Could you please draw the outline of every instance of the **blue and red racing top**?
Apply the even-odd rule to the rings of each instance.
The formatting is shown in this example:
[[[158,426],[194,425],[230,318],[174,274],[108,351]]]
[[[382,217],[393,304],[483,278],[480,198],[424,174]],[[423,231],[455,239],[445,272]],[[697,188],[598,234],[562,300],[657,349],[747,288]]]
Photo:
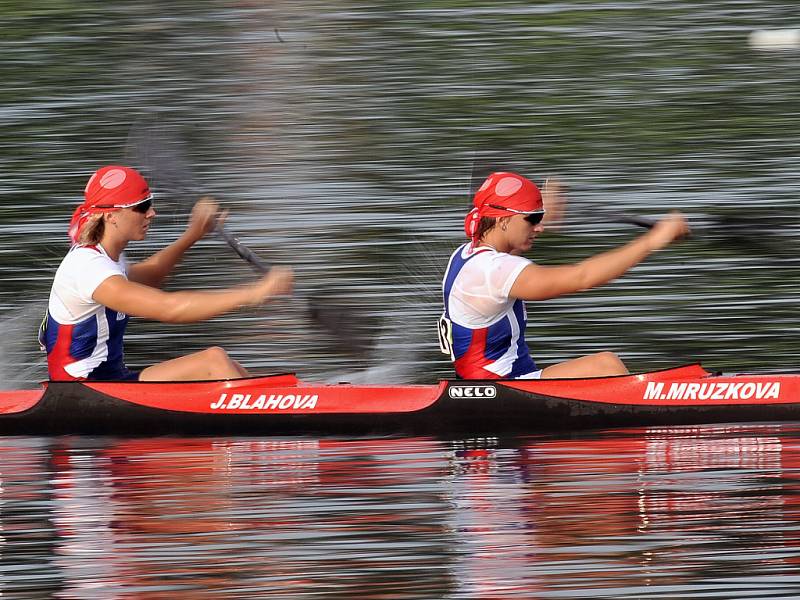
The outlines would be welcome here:
[[[442,351],[451,356],[458,376],[465,379],[509,379],[538,376],[537,366],[531,357],[524,336],[527,319],[525,304],[522,300],[510,298],[509,291],[520,272],[531,263],[526,259],[497,251],[493,248],[486,246],[473,248],[469,242],[461,246],[451,256],[443,281],[444,312],[439,322],[439,338]]]
[[[107,278],[114,275],[126,276],[127,267],[123,256],[119,261],[113,261],[100,245],[92,246],[74,246],[63,260],[56,273],[51,291],[47,313],[39,333],[40,345],[47,351],[49,377],[54,380],[105,379],[131,379],[134,375],[124,365],[123,336],[129,319],[128,315],[110,309],[93,300],[92,295],[97,287]]]

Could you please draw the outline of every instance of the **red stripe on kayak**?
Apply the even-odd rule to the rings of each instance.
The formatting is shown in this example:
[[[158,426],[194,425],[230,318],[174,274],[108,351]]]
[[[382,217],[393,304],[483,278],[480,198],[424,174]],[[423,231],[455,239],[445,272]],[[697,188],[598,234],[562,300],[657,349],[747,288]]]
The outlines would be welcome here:
[[[198,413],[278,414],[410,412],[423,409],[436,401],[447,386],[446,380],[433,385],[319,385],[300,383],[292,376],[294,383],[274,377],[240,379],[225,381],[195,382],[82,382],[86,387],[130,403],[159,409]]]
[[[0,414],[10,414],[22,412],[31,408],[37,404],[46,390],[42,389],[37,390],[28,390],[0,391]]]
[[[602,378],[576,379],[556,379],[503,381],[502,385],[524,392],[569,400],[629,406],[696,406],[757,405],[765,406],[796,403],[800,397],[800,378],[794,374],[717,376],[710,374],[697,365],[684,367],[652,373]]]

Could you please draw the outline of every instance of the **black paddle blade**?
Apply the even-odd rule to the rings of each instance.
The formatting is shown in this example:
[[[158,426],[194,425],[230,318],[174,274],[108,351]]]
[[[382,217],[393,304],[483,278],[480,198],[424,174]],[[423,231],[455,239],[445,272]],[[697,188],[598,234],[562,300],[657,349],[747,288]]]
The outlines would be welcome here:
[[[181,132],[176,126],[163,121],[158,114],[151,114],[139,119],[130,126],[125,148],[125,159],[129,165],[141,171],[156,194],[158,203],[163,210],[165,197],[173,207],[171,211],[173,220],[177,220],[190,212],[191,208],[201,195],[197,178],[192,168]]]
[[[794,251],[787,246],[787,240],[783,235],[793,227],[797,227],[797,219],[784,215],[764,213],[758,214],[751,211],[747,213],[722,213],[709,216],[709,223],[706,228],[705,237],[721,246],[726,246],[734,249],[744,248],[762,253],[784,252],[788,249]]]
[[[380,322],[378,318],[371,317],[358,310],[323,295],[316,295],[308,298],[308,309],[311,320],[322,328],[329,336],[336,348],[355,356],[368,356],[374,347],[380,326]]]

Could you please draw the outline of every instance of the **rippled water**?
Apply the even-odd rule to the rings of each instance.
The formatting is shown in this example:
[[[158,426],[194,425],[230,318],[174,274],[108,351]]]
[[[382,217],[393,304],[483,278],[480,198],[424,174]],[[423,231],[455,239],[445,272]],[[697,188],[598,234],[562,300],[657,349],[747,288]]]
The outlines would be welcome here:
[[[626,598],[795,597],[800,588],[797,522],[800,517],[800,434],[795,426],[754,425],[628,430],[571,438],[535,438],[440,441],[423,438],[353,440],[290,438],[181,439],[5,438],[0,441],[3,459],[0,510],[0,592],[15,597],[40,597],[45,590],[57,597],[163,597],[180,593],[191,597],[528,598],[601,597]]]
[[[798,328],[799,51],[754,51],[746,42],[754,29],[800,26],[794,4],[761,1],[515,2],[269,2],[77,2],[3,3],[0,14],[0,387],[30,386],[45,373],[33,336],[55,268],[67,249],[65,227],[89,174],[100,165],[130,159],[129,131],[147,117],[181,138],[191,170],[178,185],[157,187],[159,218],[147,241],[129,249],[132,259],[143,258],[179,234],[195,187],[213,193],[232,210],[228,225],[267,260],[296,268],[300,298],[188,327],[132,321],[126,355],[135,367],[219,343],[254,371],[295,371],[304,378],[428,382],[451,373],[434,340],[440,273],[461,232],[473,163],[498,152],[537,181],[555,173],[570,186],[570,211],[565,227],[538,242],[532,257],[543,264],[574,261],[628,240],[637,232],[614,219],[619,212],[654,215],[679,207],[695,222],[695,237],[652,258],[615,283],[587,293],[530,306],[530,344],[542,365],[593,351],[614,348],[637,371],[700,359],[710,370],[796,370]],[[139,440],[4,438],[2,444],[0,588],[16,595],[160,597],[178,590],[235,597],[262,595],[369,597],[796,597],[796,430],[765,427],[599,433],[590,438],[485,441],[262,439]],[[303,299],[321,290],[357,309],[380,342],[371,356],[354,356],[309,322]],[[209,238],[189,253],[170,288],[216,288],[247,281],[253,274],[223,243]]]

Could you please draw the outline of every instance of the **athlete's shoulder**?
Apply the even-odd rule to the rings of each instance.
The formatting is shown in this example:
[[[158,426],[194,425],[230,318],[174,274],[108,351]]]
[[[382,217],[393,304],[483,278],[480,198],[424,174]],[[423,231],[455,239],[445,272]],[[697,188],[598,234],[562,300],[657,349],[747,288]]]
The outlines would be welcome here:
[[[74,245],[76,246],[71,247],[62,262],[67,263],[77,263],[90,262],[94,260],[102,260],[103,258],[107,258],[101,250],[95,246]]]
[[[468,259],[480,256],[483,260],[488,256],[496,254],[498,253],[493,247],[489,246],[474,245],[473,243],[468,243],[461,246],[456,252],[464,259]]]
[[[106,278],[113,276],[127,277],[125,266],[123,262],[115,262],[100,249],[87,246],[74,246],[65,257],[55,274],[53,288],[60,295],[65,296],[69,290],[78,296],[82,302],[89,302],[94,291]]]
[[[124,270],[124,257],[119,261],[115,261],[106,254],[100,247],[92,245],[77,245],[72,247],[61,263],[73,266],[85,266],[88,268],[97,268],[101,266],[114,270]]]
[[[473,262],[477,264],[490,265],[496,267],[499,265],[523,265],[534,264],[530,260],[524,257],[503,252],[498,251],[491,247],[485,246],[474,249],[473,254],[475,258]]]

